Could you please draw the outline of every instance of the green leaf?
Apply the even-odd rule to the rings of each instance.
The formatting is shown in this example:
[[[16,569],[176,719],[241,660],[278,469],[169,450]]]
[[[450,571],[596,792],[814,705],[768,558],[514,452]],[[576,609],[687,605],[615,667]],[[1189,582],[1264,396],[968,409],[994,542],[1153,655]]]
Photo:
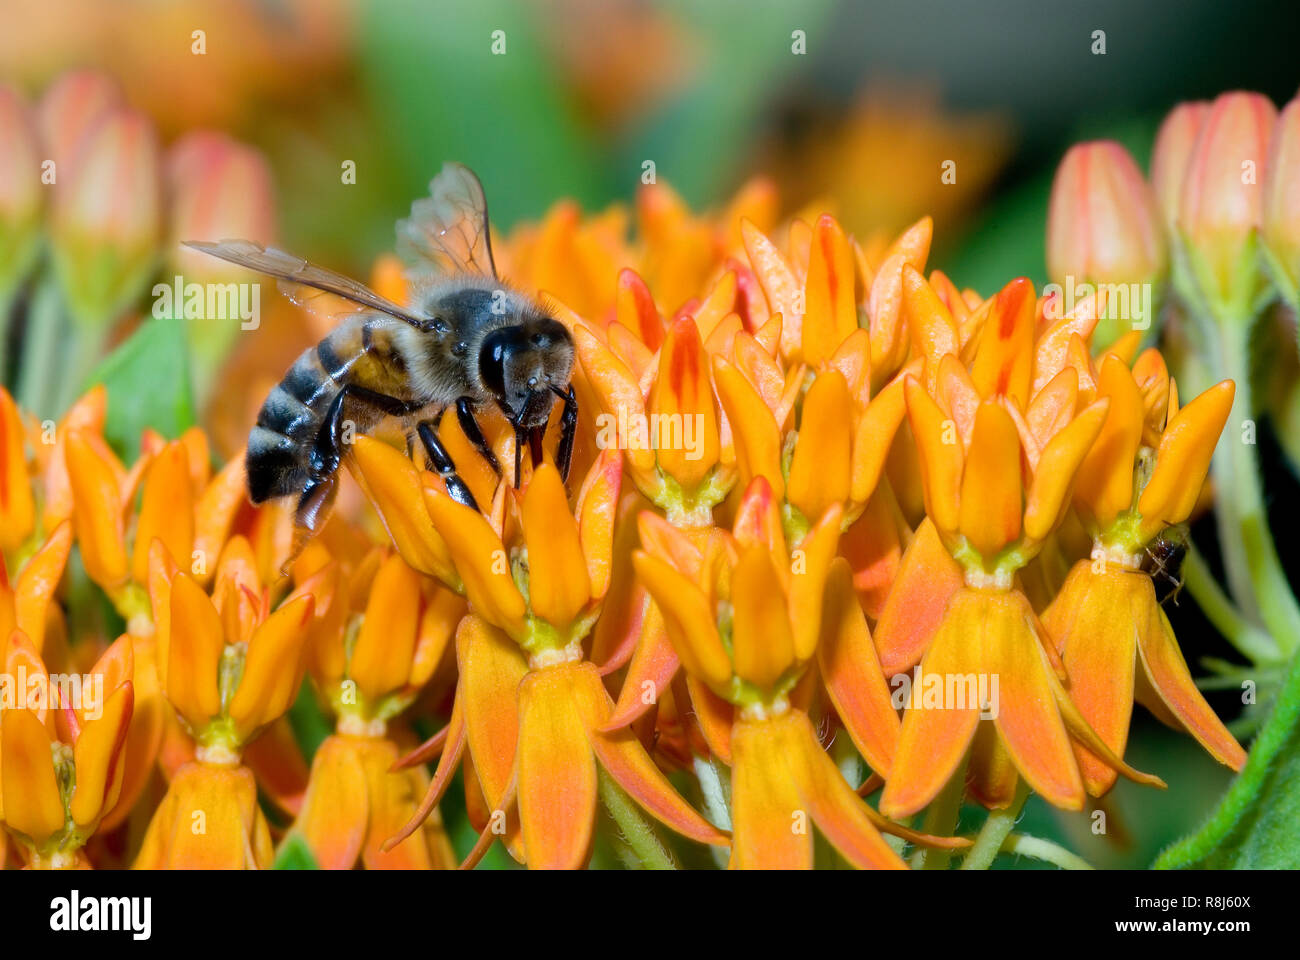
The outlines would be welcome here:
[[[333,722],[320,707],[309,680],[304,679],[294,703],[288,712],[287,717],[297,742],[306,760],[310,763],[323,740],[333,732]]]
[[[108,390],[108,407],[104,435],[117,452],[132,461],[138,456],[141,431],[148,426],[172,440],[196,422],[191,389],[184,323],[166,318],[150,318],[125,342],[112,352],[88,378],[85,388],[102,382]]]
[[[1158,869],[1300,869],[1300,754],[1300,655],[1292,661],[1284,684],[1272,712],[1251,749],[1245,766],[1203,828],[1167,849],[1154,863]]]
[[[277,852],[273,865],[273,869],[280,870],[315,870],[320,869],[310,849],[300,834],[291,832],[286,838]]]

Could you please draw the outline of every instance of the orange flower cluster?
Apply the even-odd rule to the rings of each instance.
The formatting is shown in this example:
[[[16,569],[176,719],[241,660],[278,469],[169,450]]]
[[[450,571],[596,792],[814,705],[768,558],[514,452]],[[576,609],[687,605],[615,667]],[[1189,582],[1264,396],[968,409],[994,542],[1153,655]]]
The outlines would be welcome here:
[[[344,510],[294,559],[287,512],[245,504],[241,458],[214,474],[197,429],[170,443],[148,433],[136,464],[123,465],[102,438],[104,394],[92,391],[48,432],[0,393],[1,634],[6,675],[95,662],[103,699],[56,707],[28,703],[0,711],[3,818],[17,861],[31,866],[110,865],[120,848],[98,837],[131,820],[142,840],[126,854],[136,867],[267,867],[277,836],[300,841],[322,867],[445,867],[455,861],[435,810],[459,771],[478,841],[464,863],[476,864],[496,840],[528,867],[579,867],[589,862],[602,803],[621,827],[619,840],[642,864],[671,864],[659,828],[722,851],[734,868],[813,866],[816,832],[850,865],[900,869],[907,846],[959,853],[971,839],[916,831],[905,822],[953,785],[993,810],[1009,806],[1023,783],[1066,811],[1108,791],[1118,775],[1161,786],[1122,760],[1134,697],[1235,768],[1244,754],[1195,689],[1143,562],[1151,542],[1194,509],[1234,392],[1228,381],[1183,404],[1157,350],[1140,351],[1136,330],[1093,355],[1101,293],[1060,318],[1022,277],[987,299],[926,268],[932,229],[927,218],[871,254],[827,215],[775,226],[770,188],[755,183],[717,218],[695,216],[662,184],[641,193],[636,243],[628,243],[619,210],[584,222],[567,206],[504,241],[500,261],[573,332],[581,413],[571,492],[549,460],[525,474],[518,490],[497,479],[450,420],[442,434],[484,513],[459,505],[422,461],[377,437],[357,437],[347,461],[388,536],[378,543]],[[110,599],[126,630],[102,655],[93,636],[70,637],[58,591],[74,541],[86,575]],[[305,676],[336,725],[307,768],[284,719]],[[514,462],[514,433],[499,421],[485,430],[501,463]],[[448,716],[445,728],[417,747],[411,714]],[[385,262],[375,284],[395,296],[400,282]]]

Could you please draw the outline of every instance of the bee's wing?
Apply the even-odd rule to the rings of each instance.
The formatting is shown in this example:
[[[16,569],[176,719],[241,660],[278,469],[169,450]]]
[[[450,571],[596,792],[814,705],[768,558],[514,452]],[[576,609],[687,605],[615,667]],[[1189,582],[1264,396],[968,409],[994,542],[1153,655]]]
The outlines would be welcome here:
[[[275,277],[281,281],[281,288],[297,303],[315,311],[316,307],[311,302],[315,296],[307,291],[294,290],[294,285],[334,295],[405,321],[421,329],[425,327],[425,320],[352,279],[321,267],[281,250],[245,240],[223,240],[219,242],[186,241],[184,245],[229,262]]]
[[[481,183],[470,169],[458,163],[446,163],[430,184],[430,196],[416,201],[412,204],[410,217],[397,223],[397,251],[417,273],[430,267],[444,275],[466,273],[495,277],[496,272],[491,249],[486,201]]]

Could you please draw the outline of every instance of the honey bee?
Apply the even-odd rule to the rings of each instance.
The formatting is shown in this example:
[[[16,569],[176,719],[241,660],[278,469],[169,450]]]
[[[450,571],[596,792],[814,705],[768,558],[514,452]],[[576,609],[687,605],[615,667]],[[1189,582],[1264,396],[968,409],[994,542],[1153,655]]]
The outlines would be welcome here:
[[[1183,584],[1182,568],[1188,549],[1188,528],[1186,524],[1178,524],[1167,528],[1154,540],[1146,546],[1141,568],[1152,577],[1158,602],[1162,605],[1171,600],[1177,607],[1177,599]]]
[[[345,317],[319,344],[304,351],[265,401],[249,436],[246,459],[248,497],[254,503],[296,495],[296,525],[303,540],[321,529],[335,497],[347,423],[365,433],[387,416],[400,419],[410,441],[413,433],[424,447],[429,467],[443,478],[450,497],[474,509],[479,507],[436,432],[443,414],[452,407],[463,433],[499,477],[503,472],[475,417],[487,406],[497,406],[515,430],[514,484],[518,487],[522,447],[528,444],[534,467],[542,460],[542,439],[555,402],[563,402],[561,435],[555,455],[556,466],[567,480],[578,418],[577,402],[570,381],[575,351],[570,333],[533,299],[505,284],[497,275],[491,248],[486,200],[478,177],[463,165],[448,162],[430,184],[430,195],[413,203],[410,217],[397,223],[398,251],[407,259],[412,304],[401,306],[351,279],[281,251],[244,240],[184,244],[226,261],[278,278],[283,292],[304,306],[325,292],[349,301]]]

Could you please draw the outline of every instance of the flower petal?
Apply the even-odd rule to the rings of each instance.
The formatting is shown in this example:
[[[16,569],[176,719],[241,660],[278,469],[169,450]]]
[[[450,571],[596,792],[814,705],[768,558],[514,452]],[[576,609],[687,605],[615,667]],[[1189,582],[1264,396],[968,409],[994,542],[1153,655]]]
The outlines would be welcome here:
[[[589,856],[595,821],[597,794],[597,777],[595,757],[575,695],[577,665],[565,665],[529,673],[519,687],[520,726],[518,744],[518,806],[526,861],[531,869],[575,869],[584,866]]]
[[[820,517],[831,504],[844,502],[850,494],[852,478],[851,465],[853,430],[853,411],[851,398],[844,376],[836,369],[818,374],[804,398],[798,433],[790,466],[786,498],[810,520]]]
[[[480,615],[516,639],[525,635],[525,601],[513,581],[508,555],[498,536],[486,519],[478,511],[452,500],[449,495],[426,487],[425,502],[430,518],[451,551],[456,570],[464,584],[465,594]]]
[[[1020,470],[1020,442],[1016,427],[1007,411],[998,402],[984,401],[977,410],[972,434],[971,447],[964,469],[961,488],[959,529],[975,549],[988,559],[1018,538],[1021,529],[1022,493]]]
[[[730,863],[731,869],[811,869],[813,865],[813,837],[810,816],[790,769],[787,739],[779,735],[776,726],[791,721],[792,713],[768,722],[737,722],[732,729],[732,849]]]
[[[821,641],[817,648],[819,670],[835,710],[859,751],[872,769],[888,778],[899,739],[900,726],[866,621],[858,601],[848,563],[841,558],[832,563],[827,577],[825,606],[821,627]]]
[[[726,835],[711,825],[680,796],[660,770],[632,731],[627,729],[609,732],[611,701],[593,665],[585,663],[573,666],[573,692],[579,711],[583,715],[599,764],[634,800],[659,821],[680,834],[703,843],[724,845],[729,842]]]
[[[918,685],[911,688],[911,700],[903,718],[901,733],[890,776],[880,799],[880,813],[895,819],[911,816],[932,801],[956,770],[965,755],[979,721],[979,703],[943,704],[945,710],[925,707],[922,685],[925,677],[963,677],[979,670],[984,639],[986,611],[982,595],[965,587],[953,595],[937,632],[922,660]]]
[[[949,419],[915,379],[909,376],[904,383],[909,418],[919,456],[925,495],[926,512],[939,531],[955,532],[959,525],[959,507],[963,465],[963,450],[954,422]]]
[[[961,569],[943,544],[932,521],[927,516],[918,527],[903,555],[896,579],[877,621],[874,638],[884,675],[890,677],[910,669],[921,659],[942,621],[948,602],[964,582]]]
[[[1214,713],[1197,688],[1179,648],[1168,618],[1155,600],[1154,591],[1148,582],[1143,591],[1142,603],[1149,611],[1146,626],[1138,632],[1138,648],[1144,671],[1152,687],[1169,710],[1203,747],[1220,762],[1239,771],[1245,763],[1246,753]]]
[[[1150,620],[1136,618],[1147,613],[1138,596],[1145,582],[1146,591],[1152,591],[1148,575],[1108,567],[1103,573],[1095,573],[1088,559],[1077,561],[1059,595],[1044,615],[1043,623],[1053,640],[1062,647],[1062,658],[1068,677],[1068,693],[1084,718],[1116,755],[1124,755],[1132,711],[1139,625]],[[1089,793],[1099,797],[1115,783],[1117,772],[1078,744],[1074,749]]]
[[[255,630],[249,643],[242,676],[229,706],[229,715],[242,739],[248,739],[253,732],[269,724],[289,709],[298,693],[303,673],[301,653],[307,634],[306,628],[312,617],[314,602],[311,596],[301,596],[283,605]]]
[[[1070,495],[1079,466],[1098,435],[1106,418],[1109,400],[1103,397],[1089,406],[1051,440],[1041,454],[1028,490],[1024,520],[1024,534],[1031,540],[1042,540],[1060,523],[1070,503]]]
[[[79,828],[88,829],[116,803],[122,780],[123,752],[134,701],[132,684],[128,681],[119,686],[104,702],[101,715],[86,722],[76,740],[74,751],[76,786],[70,806],[70,815]]]
[[[17,707],[5,710],[0,730],[0,790],[3,794],[6,825],[12,830],[29,837],[36,845],[40,845],[65,827],[64,808],[55,774],[49,734],[37,715],[28,709]]]
[[[456,583],[456,576],[452,566],[450,552],[431,519],[426,505],[418,472],[412,462],[397,450],[378,440],[358,434],[351,449],[364,486],[397,549],[412,567],[426,574],[437,577],[454,587]]]
[[[415,652],[420,619],[421,585],[419,574],[408,565],[400,554],[393,554],[383,562],[374,577],[362,621],[353,646],[347,672],[356,683],[360,693],[372,704],[406,684]]]
[[[220,695],[218,691],[218,674],[224,639],[221,620],[210,599],[188,575],[178,572],[171,581],[168,636],[165,677],[167,699],[196,732],[221,712]]]
[[[787,759],[804,805],[820,831],[851,864],[862,869],[906,869],[905,864],[883,838],[867,810],[867,805],[848,784],[833,761],[823,750],[807,717],[800,711],[792,711],[784,720],[788,723]]]
[[[1049,677],[1052,672],[1034,627],[1032,610],[1022,595],[1012,592],[998,595],[988,594],[982,599],[984,625],[982,665],[986,676],[997,679],[997,703],[992,704],[996,729],[1011,758],[1031,787],[1054,805],[1071,810],[1083,809],[1084,791],[1064,723],[1056,707]]]
[[[732,674],[731,662],[719,636],[711,608],[706,597],[696,584],[661,559],[641,551],[635,551],[633,561],[638,577],[654,599],[663,615],[668,635],[684,667],[716,690],[726,690]]]
[[[534,615],[562,629],[572,623],[591,597],[590,582],[577,524],[570,510],[564,485],[556,468],[544,462],[535,472],[523,496],[521,519],[529,563],[528,585],[530,606]]]
[[[1225,380],[1205,391],[1180,409],[1165,429],[1156,456],[1156,465],[1139,501],[1138,508],[1143,518],[1143,529],[1152,529],[1152,536],[1161,527],[1182,522],[1188,518],[1199,496],[1214,450],[1232,407],[1235,393],[1235,383]]]
[[[763,691],[772,690],[795,662],[795,645],[785,593],[769,552],[762,545],[754,545],[743,551],[732,575],[733,630],[732,635],[732,655],[735,674]]]
[[[321,870],[350,870],[357,864],[366,836],[370,812],[365,772],[351,738],[331,734],[320,744],[313,758],[309,783],[301,811],[292,828],[306,843]]]

